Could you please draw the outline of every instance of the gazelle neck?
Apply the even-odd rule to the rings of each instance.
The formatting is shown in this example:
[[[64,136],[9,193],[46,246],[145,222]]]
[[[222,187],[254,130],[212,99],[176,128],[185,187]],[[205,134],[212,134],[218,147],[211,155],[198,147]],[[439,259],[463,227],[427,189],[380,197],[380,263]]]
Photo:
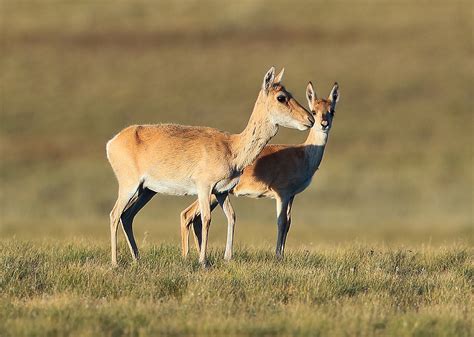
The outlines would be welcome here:
[[[319,167],[323,157],[325,147],[327,143],[329,134],[326,132],[316,129],[314,126],[310,131],[306,140],[304,143],[306,158],[308,163],[309,169],[314,173]]]
[[[232,148],[234,155],[234,160],[233,160],[235,168],[240,171],[254,161],[269,141],[278,131],[278,126],[272,123],[268,115],[267,108],[262,99],[263,92],[261,91],[258,97],[246,128],[239,134],[234,135]]]
[[[310,131],[306,140],[304,144],[307,145],[321,146],[325,146],[327,142],[329,133],[328,131],[326,132],[316,128],[317,127],[313,127]]]

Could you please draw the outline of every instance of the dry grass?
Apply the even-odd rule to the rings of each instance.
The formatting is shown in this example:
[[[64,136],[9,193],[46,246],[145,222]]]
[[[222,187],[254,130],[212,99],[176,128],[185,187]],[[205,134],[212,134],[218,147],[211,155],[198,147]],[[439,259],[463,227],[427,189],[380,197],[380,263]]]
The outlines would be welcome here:
[[[201,270],[196,257],[182,260],[176,246],[146,246],[139,264],[134,265],[126,258],[117,270],[110,267],[108,245],[81,241],[72,241],[59,244],[48,241],[37,243],[13,240],[0,243],[0,336],[32,335],[119,336],[158,336],[289,336],[470,336],[472,332],[473,302],[472,289],[474,271],[472,249],[461,244],[440,247],[396,248],[359,244],[294,251],[281,262],[275,260],[268,250],[246,248],[238,250],[234,262],[224,263],[222,250],[211,252],[211,270]],[[122,255],[127,253],[123,246]]]

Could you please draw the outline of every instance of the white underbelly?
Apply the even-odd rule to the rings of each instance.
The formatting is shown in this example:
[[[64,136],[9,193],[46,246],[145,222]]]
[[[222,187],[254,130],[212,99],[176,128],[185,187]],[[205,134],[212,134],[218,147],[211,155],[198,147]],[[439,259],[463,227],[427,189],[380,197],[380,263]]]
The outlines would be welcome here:
[[[144,187],[149,189],[157,193],[171,195],[183,196],[186,195],[197,195],[197,189],[193,181],[189,180],[185,181],[177,181],[157,180],[148,177],[144,179]]]

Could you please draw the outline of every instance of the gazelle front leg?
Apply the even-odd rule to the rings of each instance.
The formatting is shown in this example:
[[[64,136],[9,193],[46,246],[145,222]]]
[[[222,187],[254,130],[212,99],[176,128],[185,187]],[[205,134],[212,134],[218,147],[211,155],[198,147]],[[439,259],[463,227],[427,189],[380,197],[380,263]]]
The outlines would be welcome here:
[[[281,248],[281,255],[283,258],[284,254],[284,251],[286,243],[287,235],[289,231],[291,224],[291,213],[294,196],[292,196],[289,201],[287,208],[287,219],[286,228],[284,231],[284,233]]]
[[[207,267],[207,256],[208,236],[211,219],[210,198],[211,200],[211,188],[206,187],[204,188],[200,188],[198,192],[198,197],[201,215],[202,227],[202,238],[201,249],[199,259],[199,261],[203,267]]]
[[[277,231],[276,258],[282,258],[283,256],[282,245],[284,240],[284,236],[286,231],[288,217],[287,219],[287,211],[289,202],[288,198],[277,197],[276,200],[277,222],[278,229]]]
[[[224,258],[226,260],[232,260],[233,250],[234,229],[235,225],[235,213],[232,206],[230,201],[230,197],[228,193],[225,194],[219,195],[218,194],[217,199],[226,216],[228,222],[227,237],[225,253]]]
[[[199,255],[201,249],[202,235],[202,225],[200,208],[199,204],[199,200],[197,200],[181,212],[181,230],[182,252],[183,257],[187,257],[189,250],[189,233],[190,227],[192,224],[193,235],[196,249]],[[211,197],[211,203],[210,207],[211,213],[218,204],[218,202],[214,194]]]

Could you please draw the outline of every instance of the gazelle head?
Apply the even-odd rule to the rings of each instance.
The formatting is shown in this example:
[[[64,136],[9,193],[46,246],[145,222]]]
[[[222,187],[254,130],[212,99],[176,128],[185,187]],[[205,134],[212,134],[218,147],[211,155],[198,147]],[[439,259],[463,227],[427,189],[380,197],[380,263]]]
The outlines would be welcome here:
[[[273,66],[266,74],[263,81],[261,94],[260,97],[262,100],[267,112],[270,116],[270,120],[276,125],[301,130],[305,130],[312,127],[314,123],[314,116],[306,110],[302,105],[297,102],[281,83],[284,71],[284,69],[281,70],[279,74],[275,76],[275,69]]]
[[[339,99],[339,86],[337,82],[334,85],[327,99],[318,99],[316,95],[315,91],[311,82],[309,82],[306,92],[306,96],[308,101],[309,107],[315,119],[314,128],[318,129],[324,132],[329,132],[335,114],[335,110],[336,104]]]

